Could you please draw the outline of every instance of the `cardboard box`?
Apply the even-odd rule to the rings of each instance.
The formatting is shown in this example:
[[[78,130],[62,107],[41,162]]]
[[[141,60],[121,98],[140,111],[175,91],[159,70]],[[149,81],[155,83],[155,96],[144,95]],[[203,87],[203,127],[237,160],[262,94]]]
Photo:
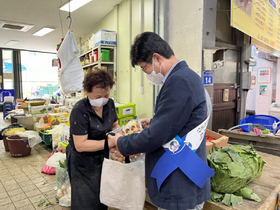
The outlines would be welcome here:
[[[136,115],[136,104],[132,103],[123,104],[115,103],[116,109],[117,114],[118,118],[122,118],[130,116]]]
[[[68,98],[66,99],[65,100],[65,107],[67,108],[71,108],[72,109],[76,103],[77,102],[81,99],[75,98]]]
[[[70,130],[70,126],[64,125],[63,130],[63,137],[62,142],[63,142],[67,144],[69,143],[70,133],[69,128]]]
[[[70,126],[69,119],[69,113],[51,113],[49,114],[48,115],[48,124],[51,126],[58,125],[62,123],[66,124],[66,125]]]
[[[42,117],[44,121],[44,123],[48,123],[48,114],[46,113],[44,114],[42,114],[32,115],[33,119],[34,129],[35,131],[37,126],[36,125]]]
[[[216,146],[216,147],[221,148],[227,146],[228,140],[229,137],[225,136],[215,132],[208,129],[206,129],[206,134],[211,137],[215,139],[216,140],[208,141],[210,140],[205,141],[208,142],[212,143],[213,146],[211,150]],[[210,149],[210,147],[211,147],[209,143],[206,143],[206,148],[208,144],[208,149]],[[208,154],[210,150],[209,150],[207,154]],[[207,148],[206,151],[207,153]]]
[[[206,154],[210,154],[208,153],[213,150],[213,148],[214,144],[210,141],[206,140]]]
[[[116,43],[116,33],[115,31],[103,30],[98,30],[100,31],[96,32],[94,36],[93,35],[94,46],[97,46],[102,44],[103,45],[114,45],[115,47]]]
[[[22,108],[28,108],[29,103],[30,105],[31,106],[38,106],[43,105],[46,103],[42,101],[25,101],[21,103]]]
[[[42,105],[40,106],[31,106],[30,109],[30,114],[34,115],[39,114],[49,113],[53,113],[54,111],[54,106],[48,105]]]

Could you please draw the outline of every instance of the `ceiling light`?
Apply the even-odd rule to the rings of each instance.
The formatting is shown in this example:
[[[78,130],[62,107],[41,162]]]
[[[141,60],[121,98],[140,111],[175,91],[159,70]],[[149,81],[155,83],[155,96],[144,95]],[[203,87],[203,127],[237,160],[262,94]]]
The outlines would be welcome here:
[[[10,40],[6,43],[4,44],[7,46],[12,46],[20,42],[17,40]]]
[[[48,33],[54,30],[53,28],[49,28],[45,27],[33,34],[33,36],[43,36]]]
[[[92,0],[72,0],[70,3],[70,12],[72,12],[86,4]],[[59,9],[65,11],[69,12],[69,3],[66,4]]]

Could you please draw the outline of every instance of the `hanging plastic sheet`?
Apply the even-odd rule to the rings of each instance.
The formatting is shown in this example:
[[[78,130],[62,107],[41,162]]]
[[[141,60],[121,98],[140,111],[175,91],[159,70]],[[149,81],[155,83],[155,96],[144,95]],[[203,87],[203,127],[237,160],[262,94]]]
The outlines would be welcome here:
[[[58,51],[58,57],[60,58],[61,62],[61,69],[60,82],[62,91],[64,94],[68,94],[73,93],[79,91],[83,89],[83,84],[82,84],[84,77],[83,69],[82,67],[78,56],[79,54],[78,48],[77,48],[73,33],[69,31],[68,31]]]

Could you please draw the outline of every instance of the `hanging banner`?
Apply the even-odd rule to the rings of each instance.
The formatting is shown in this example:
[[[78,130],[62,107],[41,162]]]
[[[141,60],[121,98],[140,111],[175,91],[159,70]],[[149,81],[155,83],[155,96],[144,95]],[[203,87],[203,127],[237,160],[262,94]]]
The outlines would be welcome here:
[[[275,49],[280,50],[280,0],[231,0],[231,26],[234,27],[250,36]]]

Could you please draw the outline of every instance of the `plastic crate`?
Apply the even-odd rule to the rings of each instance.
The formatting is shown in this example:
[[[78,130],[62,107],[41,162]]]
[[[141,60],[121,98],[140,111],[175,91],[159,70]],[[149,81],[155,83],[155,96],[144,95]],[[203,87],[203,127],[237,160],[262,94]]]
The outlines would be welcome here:
[[[240,126],[242,130],[246,132],[250,132],[252,130],[253,124],[258,124],[262,126],[267,129],[271,130],[271,132],[276,133],[280,127],[280,122],[275,130],[274,128],[273,130],[273,123],[278,122],[280,121],[279,119],[273,116],[267,115],[251,115],[253,116],[249,116],[240,120],[239,125],[241,125],[243,126]],[[243,124],[250,124],[248,125],[242,125]]]
[[[52,134],[50,134],[44,133],[44,130],[39,130],[39,134],[42,139],[43,142],[47,145],[52,145]]]
[[[101,61],[109,61],[110,50],[102,49],[101,50],[102,56]]]

